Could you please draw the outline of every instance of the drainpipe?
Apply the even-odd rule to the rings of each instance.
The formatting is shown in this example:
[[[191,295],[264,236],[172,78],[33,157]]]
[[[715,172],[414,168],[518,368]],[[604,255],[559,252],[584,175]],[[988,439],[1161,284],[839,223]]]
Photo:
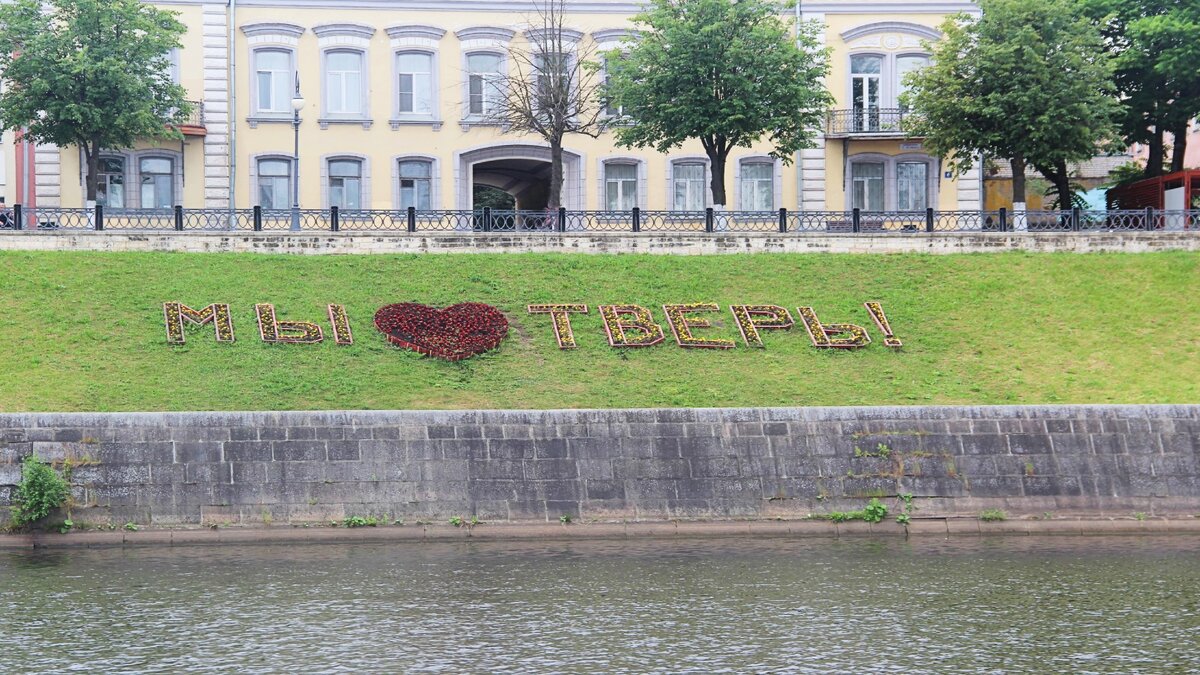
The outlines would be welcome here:
[[[237,91],[235,39],[236,29],[236,0],[228,0],[228,59],[229,103],[227,113],[229,136],[229,148],[228,152],[229,168],[229,218],[228,225],[231,230],[236,228],[235,214],[236,206],[237,160],[237,134],[236,130],[237,116]]]
[[[796,164],[797,210],[804,211],[804,179],[803,156],[803,149],[797,151],[796,156]],[[802,4],[801,0],[797,0],[795,9],[796,39],[799,47],[802,16]]]

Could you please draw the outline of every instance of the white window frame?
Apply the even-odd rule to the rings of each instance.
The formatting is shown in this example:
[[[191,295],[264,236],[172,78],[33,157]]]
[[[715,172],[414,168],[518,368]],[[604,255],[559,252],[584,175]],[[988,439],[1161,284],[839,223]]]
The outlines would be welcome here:
[[[708,158],[703,156],[672,158],[668,165],[667,193],[666,198],[668,210],[672,212],[692,212],[688,210],[677,209],[675,201],[676,173],[678,167],[686,165],[702,165],[704,169],[700,187],[701,200],[700,209],[702,211],[711,206],[711,191],[709,187],[711,176]]]
[[[103,153],[99,156],[101,160],[108,159],[120,160],[122,162],[121,181],[121,192],[122,205],[114,207],[109,204],[104,204],[104,208],[121,209],[126,209],[130,208],[130,201],[129,188],[131,181],[131,170],[130,163],[134,160],[131,156],[115,153]],[[111,173],[100,173],[97,177],[99,190],[100,184],[100,180],[106,176],[119,175]],[[108,188],[111,184],[106,181],[104,184],[106,197],[111,192]]]
[[[782,174],[779,160],[766,155],[753,155],[738,158],[734,166],[734,184],[736,209],[740,211],[776,211],[782,202]],[[764,165],[769,166],[771,171],[770,184],[771,203],[769,209],[751,209],[749,205],[744,203],[743,195],[744,169],[747,165]]]
[[[295,162],[292,156],[280,153],[268,153],[252,156],[250,167],[251,193],[251,204],[268,209],[261,203],[260,194],[260,183],[263,177],[260,173],[261,163],[265,161],[281,161],[288,167],[286,176],[285,197],[285,204],[281,206],[274,206],[271,210],[277,211],[291,208],[293,198]]]
[[[923,163],[927,165],[926,184],[926,207],[937,208],[940,183],[940,165],[937,159],[928,155],[911,153],[896,155],[886,155],[878,153],[860,153],[849,157],[846,165],[845,190],[845,200],[846,210],[853,209],[853,178],[855,174],[854,168],[856,164],[867,163],[883,164],[884,169],[883,182],[883,211],[888,212],[896,211],[898,206],[898,193],[897,166],[902,163]]]
[[[479,114],[471,111],[471,79],[478,74],[470,69],[470,61],[472,56],[492,56],[497,58],[498,62],[495,76],[496,84],[494,88],[496,92],[496,101],[504,96],[501,86],[505,75],[508,71],[508,63],[506,53],[489,49],[478,49],[463,54],[463,68],[465,75],[463,83],[463,114],[462,119],[468,121],[487,121],[494,110],[483,109]],[[488,74],[479,74],[482,82],[482,103],[490,100],[486,95],[488,88]]]
[[[393,54],[393,83],[394,89],[392,122],[394,126],[404,122],[432,122],[439,119],[439,98],[438,55],[436,50],[424,48],[405,48],[396,50]],[[400,78],[402,73],[400,66],[400,61],[403,55],[420,55],[429,58],[429,70],[428,74],[431,110],[427,113],[412,111],[402,111],[400,104]]]
[[[927,62],[932,58],[928,52],[908,50],[896,52],[883,52],[871,50],[863,50],[850,53],[846,58],[846,63],[848,78],[846,89],[846,100],[849,108],[853,110],[854,100],[853,93],[856,76],[853,72],[852,62],[854,57],[875,57],[881,60],[879,79],[880,83],[879,108],[884,109],[900,108],[899,96],[901,92],[900,74],[897,61],[902,58],[924,58]]]
[[[601,181],[602,185],[600,206],[602,211],[626,211],[633,207],[640,207],[643,197],[642,192],[641,167],[638,161],[614,159],[603,162],[601,166]],[[632,207],[624,208],[612,208],[608,203],[609,183],[617,183],[618,201],[624,201],[628,187],[628,183],[632,183],[633,196]],[[615,166],[627,167],[633,169],[633,178],[609,178],[609,170]]]
[[[437,158],[426,155],[400,155],[392,158],[392,179],[393,201],[395,210],[406,210],[407,206],[402,203],[402,197],[400,165],[407,162],[420,162],[429,166],[429,209],[422,209],[418,207],[418,211],[427,210],[436,210],[440,208],[439,177],[439,168]]]
[[[280,120],[288,120],[292,119],[291,97],[296,79],[296,52],[294,48],[278,45],[270,45],[256,48],[252,51],[253,59],[254,76],[251,85],[251,103],[252,117],[261,120],[271,119]],[[281,104],[279,109],[270,109],[264,108],[259,96],[259,76],[263,71],[259,67],[259,57],[266,52],[278,52],[286,55],[288,60],[288,67],[286,71],[271,70],[265,72],[281,73],[285,76],[286,88],[290,95]]]
[[[139,154],[136,158],[138,205],[138,209],[172,208],[180,202],[178,188],[180,167],[178,157],[174,155],[161,153]],[[166,207],[147,206],[144,202],[142,191],[143,181],[143,172],[142,165],[145,160],[164,160],[169,162],[170,170],[168,174],[152,173],[148,175],[160,176],[165,175],[169,176],[169,181],[171,193],[171,204]]]
[[[365,123],[364,127],[369,127],[370,118],[369,73],[369,61],[367,51],[359,47],[347,46],[337,46],[323,49],[321,53],[322,70],[321,79],[321,111],[320,126],[324,129],[331,123],[345,122],[354,123]],[[329,63],[331,56],[336,54],[353,54],[358,57],[360,68],[358,72],[359,78],[358,111],[332,111],[330,104],[330,98],[334,85]],[[343,78],[342,89],[345,86]]]

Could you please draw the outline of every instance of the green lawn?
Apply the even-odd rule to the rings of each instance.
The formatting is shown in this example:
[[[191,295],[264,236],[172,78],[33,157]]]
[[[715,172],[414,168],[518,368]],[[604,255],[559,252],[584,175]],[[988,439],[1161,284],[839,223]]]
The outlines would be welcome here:
[[[295,256],[282,255],[0,252],[0,411],[631,407],[1096,402],[1200,402],[1200,255],[1180,252],[1147,254],[797,255],[773,254],[711,257],[550,255]],[[499,350],[462,363],[448,363],[391,348],[373,328],[372,315],[383,304],[408,301],[445,305],[468,300],[490,303],[506,312],[514,328]],[[716,328],[703,334],[739,339],[739,347],[729,351],[680,350],[671,339],[656,348],[618,350],[607,345],[596,304],[635,303],[650,307],[666,331],[661,303],[717,301]],[[813,306],[823,321],[867,325],[874,343],[856,352],[818,351],[802,329],[764,332],[765,350],[742,346],[727,307],[732,303]],[[355,345],[266,345],[259,340],[253,312],[254,302],[273,302],[282,320],[319,320],[328,302],[347,305],[355,336]],[[161,304],[174,299],[198,308],[213,302],[231,302],[238,339],[234,344],[216,344],[210,326],[190,329],[186,347],[167,346]],[[579,349],[558,351],[548,315],[526,315],[526,303],[588,303],[592,313],[573,318]],[[905,348],[887,350],[861,302],[880,300]]]

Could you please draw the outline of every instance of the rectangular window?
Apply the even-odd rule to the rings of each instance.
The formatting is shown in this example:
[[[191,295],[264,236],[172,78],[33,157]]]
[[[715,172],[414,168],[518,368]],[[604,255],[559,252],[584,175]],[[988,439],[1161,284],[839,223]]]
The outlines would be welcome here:
[[[539,110],[563,110],[569,105],[570,91],[569,54],[548,52],[541,54],[535,54],[534,58],[537,86],[536,85],[537,103]]]
[[[411,206],[419,210],[429,210],[431,206],[431,163],[426,161],[400,161],[399,166],[399,187],[400,209],[406,209]]]
[[[855,162],[852,166],[852,208],[858,208],[865,211],[882,211],[884,207],[884,163]]]
[[[604,100],[605,114],[609,117],[617,118],[623,115],[623,111],[620,106],[612,105],[607,96]],[[610,83],[611,79],[608,66],[613,60],[609,60],[605,62],[604,82],[604,88],[607,89]]]
[[[605,165],[605,208],[609,211],[628,211],[637,206],[637,166],[632,164],[623,164],[614,163]]]
[[[500,75],[501,57],[495,54],[472,54],[467,57],[468,73],[468,111],[470,115],[486,115],[494,111],[495,105],[500,98]]]
[[[674,164],[673,171],[673,209],[677,211],[703,211],[705,207],[705,165],[697,163]]]
[[[141,209],[171,209],[174,205],[174,181],[173,160],[166,158],[143,158],[139,164]]]
[[[774,164],[763,162],[744,163],[741,167],[739,209],[746,211],[770,211],[774,209]]]
[[[125,162],[122,158],[103,157],[99,158],[99,167],[96,204],[109,208],[119,209],[124,207],[124,176]]]
[[[290,181],[292,161],[288,160],[271,159],[258,161],[258,185],[259,205],[265,210],[277,210],[289,208]]]
[[[326,59],[327,110],[329,114],[358,115],[363,114],[362,52],[334,51],[327,54]]]
[[[901,211],[925,211],[927,207],[928,181],[928,164],[924,162],[901,162],[896,165],[897,173],[897,209]]]
[[[329,204],[345,210],[357,210],[362,208],[362,166],[360,161],[354,160],[337,160],[329,162],[328,170],[329,174]]]
[[[432,115],[433,110],[432,55],[424,53],[400,53],[398,57],[398,67],[399,113],[406,114]]]
[[[851,57],[852,99],[854,114],[853,121],[854,131],[879,131],[880,113],[882,57],[870,55],[856,55]]]
[[[257,107],[259,112],[282,113],[289,112],[293,86],[291,75],[291,52],[278,50],[260,50],[255,52],[256,67]]]

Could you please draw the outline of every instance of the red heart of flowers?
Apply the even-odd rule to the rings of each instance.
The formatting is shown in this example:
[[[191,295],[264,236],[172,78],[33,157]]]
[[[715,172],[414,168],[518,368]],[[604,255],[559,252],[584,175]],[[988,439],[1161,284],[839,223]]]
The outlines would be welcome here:
[[[498,347],[508,332],[508,321],[496,307],[481,303],[461,303],[442,309],[416,303],[398,303],[384,306],[377,311],[374,318],[375,327],[387,336],[388,341],[398,346],[450,361],[459,361]]]

